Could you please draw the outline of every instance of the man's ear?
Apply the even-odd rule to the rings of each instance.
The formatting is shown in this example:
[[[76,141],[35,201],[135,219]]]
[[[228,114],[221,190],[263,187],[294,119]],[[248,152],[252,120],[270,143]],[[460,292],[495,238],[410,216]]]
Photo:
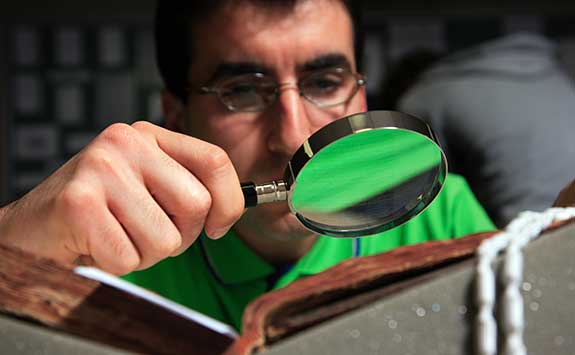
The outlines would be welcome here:
[[[185,107],[182,101],[177,97],[167,90],[162,91],[162,108],[165,120],[165,127],[173,131],[182,133],[184,130]]]

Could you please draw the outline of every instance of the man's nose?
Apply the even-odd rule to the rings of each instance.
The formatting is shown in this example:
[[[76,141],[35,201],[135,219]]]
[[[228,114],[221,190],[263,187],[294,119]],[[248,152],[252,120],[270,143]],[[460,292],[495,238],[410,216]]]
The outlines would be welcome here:
[[[298,87],[294,85],[282,84],[279,88],[277,100],[273,105],[269,119],[275,123],[271,125],[271,131],[268,137],[268,146],[270,151],[291,157],[307,138],[316,131],[320,127],[315,127],[314,121],[310,115],[311,108],[305,101],[306,99],[300,95]]]

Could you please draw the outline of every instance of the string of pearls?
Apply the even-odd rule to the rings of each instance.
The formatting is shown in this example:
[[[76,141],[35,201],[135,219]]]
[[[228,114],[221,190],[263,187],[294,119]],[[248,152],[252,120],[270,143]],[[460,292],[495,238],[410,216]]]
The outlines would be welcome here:
[[[498,254],[505,248],[505,254],[502,266],[502,282],[505,286],[502,295],[501,306],[503,319],[501,320],[503,341],[502,350],[505,355],[526,355],[526,348],[523,341],[524,319],[523,301],[519,288],[522,281],[523,263],[522,248],[540,235],[541,232],[555,221],[560,221],[575,217],[575,208],[551,208],[541,213],[527,211],[522,213],[508,225],[504,231],[482,242],[476,252],[478,259],[476,270],[476,299],[478,310],[476,321],[476,345],[477,355],[495,355],[497,351],[497,323],[494,316],[494,310],[496,294],[496,287],[495,274],[492,266]]]

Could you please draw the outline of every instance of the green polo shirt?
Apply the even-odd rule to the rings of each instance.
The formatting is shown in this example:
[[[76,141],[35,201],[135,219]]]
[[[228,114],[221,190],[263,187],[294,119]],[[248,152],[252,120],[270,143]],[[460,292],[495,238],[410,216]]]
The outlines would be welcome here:
[[[472,233],[493,230],[494,226],[471,192],[464,178],[449,174],[442,190],[436,199],[425,211],[402,226],[374,236],[359,238],[333,238],[320,236],[310,251],[289,270],[270,285],[270,279],[276,272],[275,268],[256,255],[231,231],[224,237],[218,240],[212,240],[203,236],[184,253],[179,256],[167,259],[146,270],[126,275],[126,279],[200,312],[229,324],[240,330],[242,313],[248,303],[268,290],[282,287],[299,278],[318,273],[344,260],[353,257],[355,250],[359,249],[359,255],[366,256],[381,253],[398,247],[427,241],[454,238]]]

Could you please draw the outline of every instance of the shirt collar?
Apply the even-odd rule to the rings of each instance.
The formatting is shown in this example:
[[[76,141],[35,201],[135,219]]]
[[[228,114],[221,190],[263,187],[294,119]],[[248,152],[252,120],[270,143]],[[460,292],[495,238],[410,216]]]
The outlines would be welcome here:
[[[238,238],[231,229],[225,236],[217,240],[207,238],[203,233],[200,237],[208,265],[215,277],[220,279],[224,283],[230,285],[238,284],[264,278],[274,273],[274,267],[263,260]]]
[[[204,235],[200,236],[208,265],[215,277],[227,285],[235,285],[247,282],[264,279],[271,275],[275,272],[275,268],[257,255],[231,230],[222,238],[214,241]],[[332,238],[320,235],[309,252],[298,261],[288,273],[291,275],[290,279],[319,273],[340,262],[351,257],[353,252],[353,238]]]
[[[318,239],[307,254],[302,257],[296,264],[293,271],[299,275],[304,276],[316,274],[329,268],[346,259],[351,258],[353,253],[352,249],[353,242],[353,238],[333,238],[325,236],[319,236]]]

